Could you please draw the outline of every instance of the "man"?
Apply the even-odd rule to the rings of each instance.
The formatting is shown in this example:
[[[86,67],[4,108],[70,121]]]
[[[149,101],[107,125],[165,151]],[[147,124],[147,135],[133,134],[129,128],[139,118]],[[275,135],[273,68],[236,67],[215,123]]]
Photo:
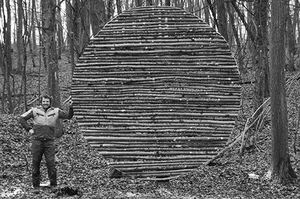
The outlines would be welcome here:
[[[45,157],[51,189],[55,189],[57,185],[57,175],[55,165],[55,146],[54,142],[55,136],[55,127],[56,123],[59,118],[64,119],[71,119],[73,116],[73,112],[72,101],[70,101],[69,113],[64,113],[61,109],[57,108],[51,107],[51,102],[52,98],[48,95],[43,95],[41,99],[41,105],[33,108],[21,115],[19,121],[22,126],[29,132],[31,136],[32,148],[32,181],[34,190],[33,192],[37,194],[39,193],[40,185],[40,165],[43,154]],[[26,121],[32,118],[33,120],[33,127]]]

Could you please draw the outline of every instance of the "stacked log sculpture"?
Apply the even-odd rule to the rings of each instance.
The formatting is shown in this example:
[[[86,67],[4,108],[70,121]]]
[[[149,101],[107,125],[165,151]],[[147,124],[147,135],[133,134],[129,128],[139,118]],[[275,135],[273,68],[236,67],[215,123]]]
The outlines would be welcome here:
[[[148,179],[165,179],[174,177],[190,171],[214,157],[228,140],[235,123],[240,105],[240,97],[239,74],[235,60],[232,56],[227,43],[222,36],[197,17],[181,9],[172,7],[138,7],[124,12],[105,25],[101,31],[92,39],[77,63],[72,80],[72,94],[76,118],[83,134],[88,143],[106,157],[111,166],[125,175]]]

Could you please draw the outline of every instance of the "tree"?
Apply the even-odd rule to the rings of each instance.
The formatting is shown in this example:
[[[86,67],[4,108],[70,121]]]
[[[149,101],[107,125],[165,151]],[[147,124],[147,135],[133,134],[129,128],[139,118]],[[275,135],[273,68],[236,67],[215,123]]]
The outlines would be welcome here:
[[[23,50],[23,31],[23,13],[22,0],[18,0],[17,2],[18,8],[18,14],[17,31],[17,45],[18,69],[17,67],[18,72],[21,72],[24,66],[23,59],[24,54],[25,52]]]
[[[142,0],[135,0],[135,4],[137,8],[138,7],[142,6],[143,2]]]
[[[14,107],[12,99],[12,93],[10,81],[11,81],[10,78],[12,70],[12,60],[11,53],[12,49],[11,44],[11,13],[10,4],[9,0],[6,0],[5,2],[7,17],[6,19],[4,15],[4,25],[3,29],[4,41],[4,45],[5,43],[3,50],[4,54],[3,59],[3,71],[4,75],[3,94],[2,106],[4,110],[4,104],[6,100],[7,100],[8,103],[8,112],[11,113],[13,112],[13,107]],[[6,95],[7,99],[4,99],[5,97],[5,89],[6,91]],[[3,13],[5,12],[3,6],[2,9]]]
[[[217,4],[218,23],[218,29],[220,33],[224,38],[227,42],[228,41],[228,37],[227,24],[227,18],[226,11],[225,7],[224,0],[218,0],[216,4]]]
[[[42,1],[44,21],[43,31],[45,32],[45,39],[47,59],[48,77],[47,89],[49,94],[53,97],[53,105],[58,107],[60,104],[59,80],[58,65],[58,61],[57,56],[55,36],[56,32],[56,0],[51,0],[47,1]]]
[[[282,183],[286,183],[296,177],[296,174],[291,166],[288,147],[288,130],[287,107],[286,101],[285,80],[285,63],[284,36],[286,25],[286,15],[285,15],[287,3],[285,0],[272,0],[271,7],[271,27],[270,50],[270,81],[271,89],[270,87],[271,101],[271,121],[272,143],[272,150],[271,175],[272,179],[278,182]]]

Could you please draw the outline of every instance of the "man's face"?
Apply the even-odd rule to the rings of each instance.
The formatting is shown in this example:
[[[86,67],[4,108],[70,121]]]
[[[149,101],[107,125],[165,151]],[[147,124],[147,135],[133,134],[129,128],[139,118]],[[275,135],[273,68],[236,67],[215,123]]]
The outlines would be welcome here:
[[[46,98],[42,98],[42,106],[45,110],[46,109],[50,107],[50,99]]]

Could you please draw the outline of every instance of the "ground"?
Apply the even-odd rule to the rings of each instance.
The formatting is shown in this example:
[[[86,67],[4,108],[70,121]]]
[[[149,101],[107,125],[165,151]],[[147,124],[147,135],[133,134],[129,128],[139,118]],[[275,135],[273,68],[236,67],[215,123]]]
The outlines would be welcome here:
[[[37,195],[32,193],[31,180],[31,169],[30,164],[31,160],[29,136],[27,132],[21,128],[17,121],[17,114],[0,114],[0,121],[0,182],[0,198],[89,198],[150,199],[154,198],[169,199],[223,198],[300,198],[300,155],[298,116],[299,93],[300,91],[299,84],[295,84],[294,89],[288,98],[289,116],[289,146],[292,166],[298,176],[295,181],[287,185],[280,185],[264,178],[270,167],[270,123],[267,116],[262,129],[257,133],[257,144],[255,148],[246,148],[243,154],[240,154],[240,141],[222,156],[209,165],[201,165],[197,170],[167,182],[148,181],[132,178],[109,179],[110,170],[106,160],[88,145],[80,133],[75,118],[70,121],[64,121],[64,134],[57,142],[57,162],[59,189],[54,192],[47,188]],[[252,84],[244,84],[242,90],[242,103],[240,112],[231,139],[243,131],[246,120],[252,114],[251,106]],[[65,59],[60,61],[62,100],[66,99],[70,90],[69,62]],[[42,181],[47,182],[46,165],[42,162]],[[29,79],[29,85],[36,85],[37,76],[32,75]],[[31,74],[35,74],[36,69],[31,69]]]

